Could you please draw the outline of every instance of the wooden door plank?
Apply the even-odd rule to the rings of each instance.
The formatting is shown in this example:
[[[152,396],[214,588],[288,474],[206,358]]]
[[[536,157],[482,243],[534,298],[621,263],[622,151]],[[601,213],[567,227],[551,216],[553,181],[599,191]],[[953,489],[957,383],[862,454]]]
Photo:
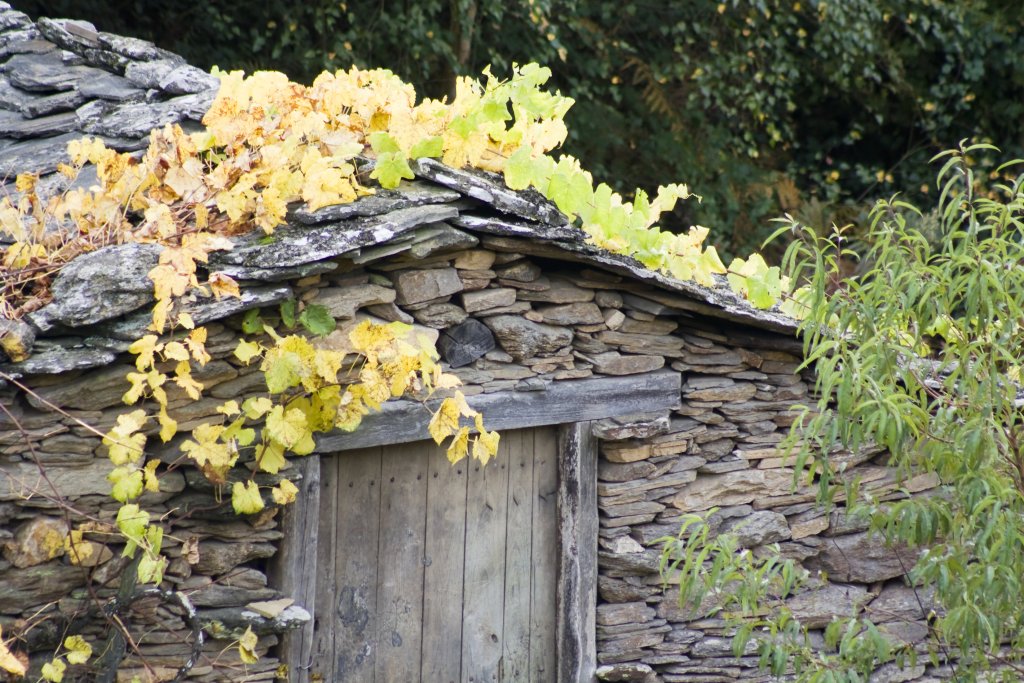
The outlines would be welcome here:
[[[468,461],[469,472],[466,508],[466,525],[462,654],[462,679],[471,683],[501,681],[506,522],[505,507],[508,495],[509,443],[503,439],[496,459],[483,468],[478,461]]]
[[[506,509],[507,526],[505,557],[503,652],[503,681],[515,682],[527,680],[530,668],[530,629],[533,505],[533,474],[534,452],[533,433],[527,430],[506,432],[501,438],[508,441],[509,482]]]
[[[464,549],[466,534],[466,502],[469,461],[465,460],[455,465],[450,464],[443,448],[432,448],[429,455],[427,487],[426,548],[423,590],[422,681],[433,683],[457,683],[461,681]]]
[[[337,532],[333,539],[336,590],[332,602],[321,601],[324,613],[321,620],[333,618],[335,628],[334,675],[323,680],[372,683],[378,650],[377,635],[377,594],[380,493],[382,448],[372,448],[334,456],[339,470],[335,510]]]
[[[422,441],[409,445],[384,449],[381,473],[380,529],[377,584],[377,654],[375,664],[375,680],[381,683],[395,681],[420,681],[421,643],[423,613],[424,549],[427,493],[427,468],[430,444]]]
[[[315,604],[313,638],[311,650],[310,677],[319,677],[323,680],[334,680],[334,670],[335,614],[332,608],[335,603],[337,569],[335,565],[335,541],[337,533],[337,491],[339,483],[338,477],[337,456],[321,456],[321,482],[319,515],[317,536],[320,541],[315,548],[316,561],[318,569],[315,588],[318,610]]]
[[[557,631],[558,683],[588,683],[593,680],[596,667],[596,616],[598,531],[597,504],[597,443],[589,422],[563,426],[559,431],[559,470],[565,484],[559,487],[558,506],[560,559],[558,581],[558,626]]]
[[[557,494],[559,483],[557,464],[557,442],[555,429],[538,429],[533,431],[534,448],[532,577],[531,614],[530,680],[539,683],[549,683],[555,679],[556,665],[555,631],[556,627],[556,576],[558,571]]]
[[[310,552],[311,549],[317,549],[321,523],[325,522],[321,507],[321,492],[320,455],[311,455],[293,460],[287,476],[298,483],[299,492],[297,502],[282,509],[281,531],[284,535],[280,542],[278,553],[273,558],[269,573],[272,586],[293,599],[311,615],[311,621],[299,628],[281,634],[280,654],[282,662],[288,666],[288,683],[306,683],[309,679],[309,670],[314,644],[314,627],[316,615],[319,552]]]

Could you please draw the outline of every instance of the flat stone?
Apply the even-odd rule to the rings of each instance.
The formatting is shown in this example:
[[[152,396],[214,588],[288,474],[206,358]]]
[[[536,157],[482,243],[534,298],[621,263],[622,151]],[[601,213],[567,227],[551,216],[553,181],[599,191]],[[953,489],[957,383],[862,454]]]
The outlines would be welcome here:
[[[415,234],[414,241],[409,250],[410,256],[417,259],[425,259],[436,253],[450,252],[475,246],[479,243],[479,239],[471,234],[456,229],[445,223],[437,223],[418,229]]]
[[[626,333],[637,334],[646,334],[663,335],[670,334],[678,328],[678,323],[672,320],[663,319],[659,319],[652,321],[640,321],[631,316],[625,316],[619,330]]]
[[[19,113],[0,110],[0,134],[14,139],[43,137],[60,134],[76,130],[78,125],[78,120],[74,112],[68,112],[52,114],[35,118],[28,118]]]
[[[578,325],[599,324],[604,322],[604,318],[599,307],[591,302],[565,304],[548,306],[540,306],[536,309],[543,317],[545,322],[564,325]]]
[[[396,291],[390,288],[368,283],[367,284],[344,287],[331,287],[319,289],[314,302],[319,305],[324,306],[335,319],[351,319],[359,309],[370,305],[387,304],[393,303],[396,298]]]
[[[22,569],[13,568],[0,573],[0,613],[5,614],[16,615],[27,609],[37,608],[41,605],[66,597],[73,588],[80,586],[83,582],[83,572],[82,568],[55,562],[48,563]]]
[[[188,119],[199,120],[212,103],[212,90],[209,94],[187,95],[156,103],[128,103],[113,104],[103,109],[96,117],[91,108],[88,112],[79,111],[79,115],[83,120],[83,131],[94,134],[121,137],[143,137],[153,130]]]
[[[311,212],[303,205],[290,212],[288,218],[308,225],[345,220],[352,218],[376,216],[399,210],[431,204],[443,204],[459,199],[459,193],[433,184],[420,181],[402,181],[394,191],[376,187],[374,194],[361,197],[352,202],[327,206]]]
[[[472,317],[458,325],[447,329],[439,337],[437,347],[443,359],[453,368],[461,367],[471,363],[495,348],[495,339],[490,329],[482,323]]]
[[[705,401],[718,401],[727,402],[744,401],[752,399],[757,390],[756,385],[749,382],[737,382],[728,378],[720,378],[725,381],[716,386],[711,386],[704,388],[692,388],[689,382],[682,388],[683,396],[690,400]]]
[[[48,52],[40,54],[18,54],[9,59],[3,68],[12,84],[24,90],[46,92],[72,90],[79,82],[97,73],[93,68],[81,66],[67,66],[58,52]]]
[[[471,271],[484,271],[489,270],[494,263],[496,254],[492,251],[483,249],[474,249],[460,253],[453,261],[453,265],[456,269]]]
[[[567,218],[548,200],[538,193],[531,191],[514,192],[508,189],[498,175],[476,170],[459,170],[451,168],[434,159],[423,158],[418,160],[410,160],[410,165],[417,177],[423,177],[490,205],[502,212],[519,216],[527,219],[555,225],[567,224]]]
[[[23,461],[0,465],[0,501],[19,500],[31,495],[53,496],[55,489],[68,498],[73,499],[87,495],[96,495],[109,496],[112,487],[106,477],[110,470],[110,461],[98,458],[86,465],[74,467],[52,467],[47,470],[48,481],[43,479],[36,464]]]
[[[498,315],[486,319],[486,324],[491,329],[502,348],[517,360],[554,353],[572,342],[573,334],[569,329],[531,322],[520,317],[511,315]]]
[[[793,481],[793,471],[788,469],[754,470],[747,469],[723,474],[702,476],[694,482],[685,486],[671,503],[677,508],[684,511],[700,511],[715,506],[737,505],[747,503],[776,494],[788,492]]]
[[[926,611],[934,610],[941,611],[934,598],[935,592],[934,587],[921,587],[916,590],[899,582],[891,582],[884,587],[877,597],[873,599],[868,607],[868,612],[872,620],[877,623],[889,621],[915,621],[924,620],[927,616]]]
[[[261,588],[253,589],[228,586],[217,583],[212,583],[189,592],[189,596],[193,604],[198,607],[228,607],[232,606],[241,607],[251,602],[265,600],[272,600],[280,595],[277,591],[267,588]]]
[[[449,303],[436,303],[412,312],[412,317],[421,324],[436,329],[444,329],[462,323],[468,316],[465,310],[455,304]]]
[[[658,680],[652,668],[646,664],[633,662],[599,666],[596,670],[594,675],[601,681],[616,682],[646,683]]]
[[[489,288],[461,294],[463,307],[467,313],[473,313],[495,308],[511,306],[516,301],[516,290],[509,288]]]
[[[834,617],[846,617],[853,616],[860,612],[862,606],[870,597],[865,586],[829,584],[822,588],[801,593],[787,600],[787,606],[804,627],[811,629],[821,628],[829,624]]]
[[[211,90],[216,91],[220,86],[220,80],[211,74],[196,67],[187,64],[183,64],[174,68],[162,76],[158,82],[158,87],[165,92],[179,95],[197,93]]]
[[[3,556],[14,566],[21,569],[38,565],[64,555],[64,540],[68,533],[68,527],[64,520],[51,517],[38,516],[20,525],[14,534],[14,538],[3,546]]]
[[[149,244],[130,243],[107,247],[80,256],[64,266],[57,276],[53,285],[53,302],[47,306],[50,317],[72,327],[86,325],[113,318],[132,311],[153,301],[153,283],[146,275],[156,265],[161,247]]]
[[[36,337],[35,329],[24,321],[0,319],[0,356],[0,360],[5,358],[15,362],[23,361],[29,357]]]
[[[600,481],[611,482],[626,482],[645,478],[657,469],[654,465],[645,461],[640,461],[629,463],[613,463],[602,460],[599,464],[598,469],[598,477]]]
[[[35,392],[43,399],[60,407],[85,410],[89,409],[100,410],[114,406],[122,405],[121,397],[130,387],[126,374],[135,370],[133,365],[124,364],[108,365],[58,384],[36,388]],[[28,398],[29,403],[41,410],[48,410],[48,407],[30,394]]]
[[[241,564],[257,559],[271,557],[275,552],[275,548],[272,544],[266,543],[239,541],[228,543],[217,541],[201,541],[198,546],[199,554],[199,560],[195,567],[196,571],[203,574],[216,575],[223,574]]]
[[[625,320],[626,316],[621,311],[614,309],[608,309],[603,312],[603,319],[606,327],[611,330],[616,330],[620,329]]]
[[[766,511],[755,511],[746,517],[736,518],[725,521],[720,528],[720,533],[731,533],[735,535],[740,547],[749,548],[788,539],[792,536],[785,516],[774,512]]]
[[[146,91],[122,76],[110,73],[101,73],[80,83],[78,89],[82,96],[89,100],[100,99],[115,102],[133,102],[145,99]]]
[[[910,551],[887,547],[879,535],[867,532],[831,537],[823,545],[819,554],[805,563],[806,569],[825,571],[831,579],[838,581],[848,581],[860,583],[869,583],[902,576],[909,567],[913,566],[917,554]]]
[[[601,625],[614,625],[628,623],[643,624],[655,618],[656,610],[650,607],[644,602],[635,602],[631,603],[605,604],[597,606],[596,624]]]
[[[431,269],[400,271],[394,274],[394,283],[397,294],[396,303],[400,305],[416,304],[451,295],[462,291],[462,284],[457,272],[454,268]]]
[[[127,65],[124,72],[125,78],[135,85],[142,88],[159,90],[161,81],[178,67],[182,62],[170,59],[157,59],[134,62]]]
[[[656,370],[664,366],[665,360],[662,356],[652,355],[623,355],[615,350],[587,357],[594,365],[593,370],[598,373],[617,376],[644,373]]]
[[[521,282],[532,282],[536,280],[541,276],[542,272],[539,266],[530,261],[524,260],[520,260],[495,269],[496,274],[499,278]]]
[[[18,375],[55,375],[76,370],[87,369],[105,366],[113,362],[117,357],[117,353],[109,350],[83,347],[71,348],[52,347],[35,353],[22,362],[6,364],[1,366],[6,373]]]
[[[669,414],[646,414],[644,415],[628,415],[596,421],[592,423],[592,431],[594,435],[603,440],[644,439],[668,433],[670,426]]]
[[[547,288],[540,291],[521,289],[518,294],[518,298],[525,301],[559,304],[579,303],[590,302],[594,297],[594,290],[586,289],[577,286],[570,281],[560,277],[551,277]]]

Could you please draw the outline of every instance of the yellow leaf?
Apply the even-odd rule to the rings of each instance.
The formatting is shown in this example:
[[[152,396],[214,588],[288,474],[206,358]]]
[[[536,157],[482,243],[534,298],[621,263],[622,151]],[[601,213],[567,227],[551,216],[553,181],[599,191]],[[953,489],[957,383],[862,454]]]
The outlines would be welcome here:
[[[52,683],[61,683],[66,669],[66,664],[62,659],[58,658],[46,663],[42,665],[41,673],[43,679]]]
[[[83,636],[73,635],[65,639],[64,646],[68,651],[66,657],[69,663],[74,664],[84,664],[92,655],[93,650],[90,644],[84,640]]]
[[[22,660],[19,656],[11,652],[6,642],[2,640],[2,627],[0,627],[0,668],[16,676],[24,676],[27,671],[27,662]]]
[[[233,400],[227,401],[217,408],[217,412],[229,417],[240,414],[240,409],[237,401]]]
[[[270,440],[257,448],[256,461],[261,470],[272,474],[276,474],[285,465],[286,461],[284,454],[284,447],[281,443],[274,440]]]
[[[195,401],[199,400],[203,386],[201,383],[195,381],[191,374],[191,369],[186,354],[186,359],[176,364],[175,372],[175,384],[184,389],[190,398]]]
[[[154,362],[154,353],[162,350],[163,345],[159,343],[157,335],[146,335],[131,344],[129,348],[129,352],[136,355],[136,366],[139,371],[143,372],[152,367]]]
[[[191,315],[187,312],[181,311],[177,316],[177,323],[182,327],[189,330],[193,330],[195,328],[195,324],[194,320]]]
[[[158,421],[161,426],[159,436],[165,443],[171,439],[177,432],[177,421],[172,418],[168,415],[165,407],[161,406],[158,416]]]
[[[234,351],[234,356],[247,365],[253,358],[260,356],[263,348],[257,343],[244,340],[240,340]]]
[[[239,286],[235,280],[224,273],[216,272],[209,276],[208,283],[214,295],[217,299],[227,296],[232,296],[237,298],[241,298]]]
[[[146,491],[157,493],[160,491],[159,484],[159,480],[156,474],[156,470],[160,463],[159,461],[154,459],[147,462],[143,469],[144,487]]]
[[[284,479],[279,482],[278,486],[272,488],[272,495],[275,502],[280,505],[285,505],[294,502],[298,489],[291,481]]]
[[[204,326],[192,330],[186,338],[184,342],[194,360],[202,366],[209,362],[210,357],[205,348],[207,336],[207,330]]]
[[[270,438],[281,443],[285,447],[290,448],[300,440],[308,431],[307,420],[305,415],[300,409],[292,408],[285,410],[283,406],[277,404],[266,417],[266,431]]]
[[[478,435],[473,444],[473,448],[472,453],[474,458],[480,460],[482,465],[486,465],[492,457],[496,457],[500,440],[500,436],[498,432],[494,431],[488,432],[484,427],[481,414],[477,414],[476,419],[476,427]]]
[[[442,402],[437,411],[432,417],[428,425],[428,431],[430,435],[434,440],[436,444],[440,445],[442,441],[454,433],[458,426],[460,416],[458,403],[452,398],[447,398]]]
[[[247,514],[254,514],[260,512],[265,507],[257,485],[252,481],[246,482],[234,482],[232,489],[232,505],[236,513],[240,515]]]
[[[163,346],[163,354],[166,359],[170,359],[178,361],[189,361],[189,355],[188,351],[182,343],[176,341],[172,341]]]
[[[243,663],[248,664],[255,664],[260,660],[255,651],[258,641],[256,634],[252,631],[251,627],[247,627],[246,631],[240,638],[238,644],[240,658]]]
[[[447,450],[447,457],[450,463],[454,464],[465,458],[468,452],[469,427],[461,427],[453,438]]]
[[[274,407],[273,401],[266,397],[252,397],[245,400],[242,405],[242,410],[247,417],[252,420],[257,420],[261,418]]]

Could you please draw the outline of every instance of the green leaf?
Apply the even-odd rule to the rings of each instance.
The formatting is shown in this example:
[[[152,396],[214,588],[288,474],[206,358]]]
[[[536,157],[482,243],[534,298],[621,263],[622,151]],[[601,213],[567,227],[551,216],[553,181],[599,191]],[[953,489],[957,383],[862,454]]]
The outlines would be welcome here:
[[[382,131],[378,131],[370,134],[369,139],[372,148],[378,155],[385,154],[401,153],[401,149],[394,137],[387,133]]]
[[[128,466],[117,467],[108,474],[107,479],[113,483],[111,495],[114,499],[123,502],[137,498],[143,493],[143,470]]]
[[[134,551],[143,540],[149,523],[150,517],[149,513],[140,509],[137,504],[126,504],[121,506],[117,513],[116,522],[117,527],[128,541],[122,555],[130,558],[134,556]]]
[[[260,309],[251,309],[244,314],[242,322],[242,330],[247,334],[256,334],[263,331],[264,324],[265,324],[260,315]]]
[[[443,153],[443,138],[439,136],[433,136],[422,139],[413,145],[409,153],[409,158],[416,159],[426,157],[441,157]]]
[[[265,379],[269,392],[276,394],[281,393],[298,384],[301,379],[302,360],[296,353],[285,352],[266,357],[264,364],[264,371]]]
[[[310,304],[303,310],[299,316],[299,321],[306,330],[317,336],[325,336],[336,330],[336,321],[325,306],[317,304]]]
[[[379,154],[374,170],[370,173],[370,177],[377,180],[385,189],[394,189],[398,187],[402,179],[411,179],[416,178],[404,154],[399,151]]]
[[[144,584],[159,584],[163,579],[163,573],[167,565],[167,559],[158,555],[150,555],[148,554],[140,558],[137,570],[139,581]]]
[[[281,323],[290,330],[295,328],[296,323],[296,317],[297,303],[295,299],[287,299],[280,304]]]
[[[232,489],[232,505],[236,513],[241,515],[258,513],[265,507],[257,485],[252,481],[245,482],[234,482]]]
[[[505,183],[511,189],[517,191],[527,189],[533,180],[536,165],[533,159],[530,147],[524,145],[514,152],[506,162],[503,171]]]

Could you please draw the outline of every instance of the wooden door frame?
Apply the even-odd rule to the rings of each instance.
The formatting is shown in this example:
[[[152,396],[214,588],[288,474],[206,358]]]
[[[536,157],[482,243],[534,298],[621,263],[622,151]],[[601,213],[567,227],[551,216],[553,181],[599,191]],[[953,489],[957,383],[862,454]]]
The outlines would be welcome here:
[[[592,683],[596,666],[596,629],[598,532],[597,481],[598,441],[591,429],[591,420],[674,409],[680,403],[680,373],[663,371],[640,376],[595,378],[554,383],[544,392],[503,392],[468,397],[469,404],[484,413],[489,428],[504,430],[558,425],[559,486],[557,496],[559,557],[556,596],[556,623],[557,683]],[[399,401],[385,404],[382,413],[367,417],[361,429],[351,433],[333,433],[319,440],[315,455],[293,459],[287,476],[299,485],[298,501],[284,510],[280,526],[283,536],[268,569],[271,585],[306,609],[313,618],[304,626],[281,635],[280,658],[290,666],[289,682],[305,683],[312,653],[316,600],[317,551],[320,504],[320,457],[357,448],[394,445],[423,439],[431,413],[417,402]]]

